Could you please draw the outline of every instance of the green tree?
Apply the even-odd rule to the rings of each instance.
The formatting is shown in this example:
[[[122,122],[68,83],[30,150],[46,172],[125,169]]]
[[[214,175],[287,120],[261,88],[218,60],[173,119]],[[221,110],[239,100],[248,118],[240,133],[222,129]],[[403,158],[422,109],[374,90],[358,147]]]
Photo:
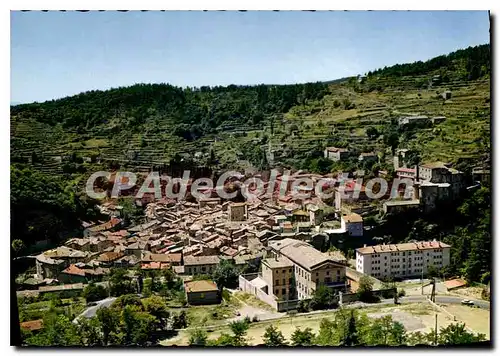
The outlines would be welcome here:
[[[13,250],[16,255],[19,255],[25,248],[24,242],[22,240],[18,239],[14,239],[11,245]]]
[[[114,310],[110,308],[99,308],[96,313],[96,317],[99,322],[100,327],[102,335],[103,344],[104,346],[111,345],[117,343],[119,328],[120,317],[118,311]]]
[[[384,133],[384,144],[392,149],[391,150],[392,155],[395,155],[395,152],[399,144],[399,136],[397,132],[391,131]]]
[[[318,333],[315,339],[314,344],[321,346],[337,346],[339,343],[339,326],[334,322],[325,318],[321,319],[320,326]]]
[[[375,127],[371,126],[366,129],[366,133],[368,137],[368,138],[372,140],[377,138],[380,135],[378,131]]]
[[[189,344],[191,346],[205,346],[207,345],[207,341],[208,339],[206,331],[205,331],[201,329],[196,329],[190,333]]]
[[[451,324],[446,327],[441,329],[438,335],[438,344],[443,345],[451,345],[468,344],[480,342],[486,340],[485,334],[475,334],[467,331],[465,325],[466,324]]]
[[[123,345],[145,345],[150,339],[150,337],[155,328],[155,317],[145,312],[141,312],[137,306],[130,305],[126,305],[122,312],[121,321],[123,337],[122,342]]]
[[[134,293],[135,289],[129,276],[127,270],[120,268],[112,269],[110,274],[109,277],[110,294],[113,296],[119,296],[127,294]]]
[[[213,273],[213,279],[217,285],[220,291],[223,288],[234,288],[237,286],[239,273],[238,269],[235,264],[231,261],[227,260],[221,260],[216,268]]]
[[[166,328],[168,321],[170,317],[170,313],[167,308],[167,306],[164,299],[158,296],[150,296],[152,297],[142,299],[141,301],[144,307],[144,310],[155,318],[156,322],[156,328],[162,329]]]
[[[96,285],[95,283],[91,283],[85,287],[83,291],[82,295],[86,300],[88,302],[98,301],[104,299],[108,296],[108,291],[105,287],[101,285]]]
[[[91,318],[78,318],[78,333],[82,338],[83,343],[87,346],[104,346],[103,339],[101,331],[101,325],[99,320],[96,316]]]
[[[373,294],[372,296],[373,287],[373,283],[371,279],[367,276],[362,276],[359,281],[359,285],[358,288],[356,292],[358,296],[360,301],[367,302],[369,302],[373,300]]]
[[[26,344],[34,346],[75,346],[82,345],[82,340],[75,325],[64,315],[57,315],[51,313],[44,318],[44,330],[38,334],[29,337],[25,340]]]
[[[356,324],[356,319],[354,313],[354,311],[351,311],[351,314],[349,318],[346,337],[345,338],[343,344],[347,346],[351,346],[358,345],[359,341],[358,336],[358,332]]]
[[[222,333],[216,340],[208,340],[207,345],[208,346],[239,346],[241,345],[237,345],[235,341],[234,336],[231,335],[226,333]]]
[[[174,329],[181,329],[186,328],[188,324],[187,320],[187,316],[186,311],[183,310],[178,313],[179,314],[174,314],[172,324]]]
[[[324,285],[320,285],[316,290],[313,295],[311,302],[311,308],[316,310],[321,309],[333,307],[337,305],[337,302],[333,293],[328,287]]]
[[[308,327],[303,330],[299,329],[301,328],[296,328],[291,337],[291,341],[293,346],[312,346],[315,339],[315,336],[311,328]]]
[[[245,346],[246,342],[245,337],[249,327],[249,324],[247,320],[241,320],[237,321],[233,321],[230,325],[231,330],[234,335],[233,340],[233,345],[236,346]]]
[[[273,347],[287,345],[287,343],[282,333],[277,328],[272,325],[270,325],[270,326],[266,328],[263,338],[264,342],[266,346],[275,346]]]

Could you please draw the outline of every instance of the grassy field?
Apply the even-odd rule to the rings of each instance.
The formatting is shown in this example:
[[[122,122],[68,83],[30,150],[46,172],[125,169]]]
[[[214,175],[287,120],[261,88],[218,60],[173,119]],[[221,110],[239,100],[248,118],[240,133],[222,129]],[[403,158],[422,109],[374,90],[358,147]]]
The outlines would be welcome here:
[[[454,322],[452,318],[445,313],[436,310],[430,305],[426,303],[410,303],[396,306],[392,305],[376,305],[361,309],[363,313],[372,318],[379,318],[387,315],[391,315],[393,320],[401,322],[405,327],[408,332],[429,332],[434,328],[435,322],[435,315],[438,314],[438,328],[445,327]],[[292,334],[297,327],[303,329],[308,327],[312,329],[314,333],[318,332],[321,319],[334,317],[336,311],[326,311],[321,313],[295,316],[296,317],[286,317],[279,319],[251,323],[247,335],[247,339],[250,345],[254,345],[261,344],[265,329],[270,325],[276,326],[283,334],[288,341]],[[489,338],[489,311],[465,307],[458,305],[445,306],[449,311],[457,316],[457,321],[465,322],[467,326],[475,332],[485,333]],[[161,345],[165,346],[178,345],[188,345],[190,332],[188,329],[180,332],[174,338],[162,341]],[[215,339],[223,333],[230,333],[230,329],[227,325],[207,330],[210,339]]]
[[[235,298],[251,306],[265,310],[274,311],[274,310],[271,306],[264,302],[258,299],[254,296],[251,294],[243,292],[236,292],[233,294],[234,298]]]
[[[192,306],[187,309],[188,323],[189,327],[194,327],[210,325],[215,325],[220,323],[224,323],[228,319],[235,317],[236,312],[240,306],[240,303],[235,298],[231,298],[229,302],[225,301],[219,305],[197,306]]]
[[[52,308],[56,313],[60,314],[64,314],[68,316],[74,316],[78,315],[84,311],[86,307],[86,303],[85,299],[80,297],[75,300],[71,298],[63,299],[61,301],[61,305],[55,306],[53,307],[51,301],[41,301],[27,304],[23,303],[19,303],[19,309],[20,321],[26,321],[39,319],[43,319],[47,312]]]
[[[458,322],[463,322],[469,328],[477,332],[485,334],[488,340],[490,337],[490,317],[491,311],[483,309],[460,305],[443,305],[444,309],[456,316]]]

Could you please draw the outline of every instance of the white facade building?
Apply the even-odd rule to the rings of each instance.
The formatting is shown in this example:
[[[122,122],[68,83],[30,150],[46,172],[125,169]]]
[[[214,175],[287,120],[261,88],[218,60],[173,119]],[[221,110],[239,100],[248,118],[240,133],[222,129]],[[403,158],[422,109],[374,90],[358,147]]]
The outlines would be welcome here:
[[[439,269],[450,264],[450,250],[451,246],[435,240],[431,241],[409,243],[382,245],[370,246],[356,249],[356,270],[364,274],[383,279],[392,277],[397,278],[406,278],[419,276],[427,274],[429,266]]]

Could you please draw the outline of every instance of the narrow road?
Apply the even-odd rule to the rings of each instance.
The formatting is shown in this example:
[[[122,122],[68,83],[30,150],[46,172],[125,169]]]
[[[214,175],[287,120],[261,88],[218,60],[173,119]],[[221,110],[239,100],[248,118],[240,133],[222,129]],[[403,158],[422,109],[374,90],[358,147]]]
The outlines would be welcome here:
[[[461,297],[443,295],[436,295],[435,303],[452,304],[461,304],[461,301],[465,299]],[[399,301],[410,302],[414,302],[425,301],[428,297],[424,295],[413,295],[411,296],[401,297]],[[473,301],[475,305],[483,309],[490,310],[490,302],[482,300],[472,299],[469,298],[469,300]]]
[[[103,307],[109,307],[116,299],[116,297],[110,297],[103,300],[97,302],[96,301],[97,305],[90,307],[89,307],[73,320],[73,323],[76,323],[79,318],[83,317],[87,318],[91,318],[95,316],[97,312],[97,310]]]

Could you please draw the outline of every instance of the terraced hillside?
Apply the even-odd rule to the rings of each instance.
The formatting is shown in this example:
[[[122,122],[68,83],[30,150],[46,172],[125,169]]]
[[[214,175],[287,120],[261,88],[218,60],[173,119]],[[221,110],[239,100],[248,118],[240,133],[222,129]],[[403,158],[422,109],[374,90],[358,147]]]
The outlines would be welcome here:
[[[429,61],[387,68],[373,72],[361,80],[350,78],[340,82],[280,86],[228,87],[181,89],[166,85],[136,85],[132,87],[90,92],[54,101],[13,106],[11,112],[11,161],[31,165],[50,174],[79,174],[110,166],[133,167],[147,169],[155,165],[169,164],[172,160],[192,162],[197,165],[239,169],[251,166],[286,165],[298,168],[307,168],[306,160],[320,156],[325,146],[342,145],[361,152],[374,151],[386,157],[381,161],[389,166],[391,150],[387,140],[388,133],[397,129],[397,117],[408,115],[446,116],[446,121],[432,126],[400,134],[396,147],[418,149],[423,160],[439,160],[458,163],[477,160],[489,152],[490,112],[489,44],[455,52]],[[440,94],[451,90],[451,98],[444,100]],[[366,135],[369,128],[376,129],[378,135]]]

